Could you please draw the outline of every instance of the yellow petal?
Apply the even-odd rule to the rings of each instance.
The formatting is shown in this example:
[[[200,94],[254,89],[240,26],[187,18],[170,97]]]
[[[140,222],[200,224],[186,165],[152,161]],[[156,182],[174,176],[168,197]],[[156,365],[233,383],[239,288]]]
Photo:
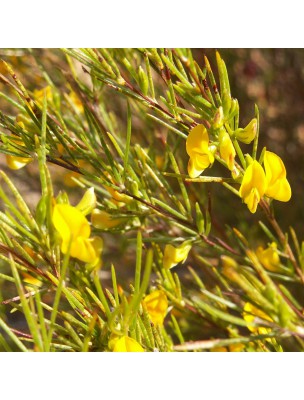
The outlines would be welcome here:
[[[56,204],[53,211],[52,221],[56,229],[59,233],[63,241],[68,243],[70,240],[71,235],[74,241],[78,237],[89,238],[91,230],[88,222],[82,213],[75,207],[71,206],[67,204]]]
[[[251,212],[254,213],[261,198],[264,194],[266,189],[266,179],[264,171],[261,165],[255,160],[247,167],[244,175],[241,186],[239,190],[240,195],[248,207]]]
[[[22,168],[26,165],[32,161],[32,159],[30,158],[21,157],[9,155],[6,155],[6,161],[9,168],[13,170],[17,170]]]
[[[264,267],[268,270],[273,272],[277,272],[279,270],[280,264],[280,258],[277,251],[277,247],[276,243],[272,243],[267,249],[265,249],[261,246],[257,248],[256,253],[259,260]]]
[[[162,325],[168,308],[168,302],[167,297],[164,292],[160,290],[157,290],[146,296],[143,300],[146,306],[150,318],[154,325]]]
[[[251,213],[255,213],[260,200],[260,196],[258,191],[256,188],[252,188],[251,192],[244,198],[244,202],[248,205],[247,206]]]
[[[191,178],[195,178],[199,176],[210,164],[210,159],[209,154],[206,154],[202,155],[198,153],[193,153],[193,154],[190,158],[188,164],[188,173]]]
[[[245,321],[250,323],[254,322],[255,318],[258,317],[267,321],[272,321],[272,319],[266,314],[261,310],[252,304],[248,302],[244,305],[243,317]],[[260,334],[267,334],[269,331],[269,329],[264,327],[255,327],[248,325],[248,329],[252,332],[256,332]]]
[[[209,149],[209,138],[208,133],[206,129],[203,125],[198,125],[190,131],[186,141],[186,150],[190,158],[188,165],[188,173],[191,178],[194,178],[200,175],[207,167],[214,162],[214,158],[213,154]]]
[[[176,248],[170,244],[166,245],[165,248],[163,260],[163,265],[165,269],[169,269],[181,262],[185,262],[188,256],[188,254],[191,248],[191,245],[190,245],[185,242],[182,245]]]
[[[189,134],[186,141],[186,148],[187,154],[191,157],[193,153],[193,151],[202,153],[206,153],[208,151],[209,141],[209,136],[207,130],[204,125],[198,125],[192,129]]]
[[[235,135],[237,139],[238,140],[244,143],[249,144],[255,138],[257,130],[257,119],[255,118],[250,121],[250,123],[243,129],[241,128],[235,131]]]
[[[92,265],[90,266],[95,267],[92,269],[98,269],[102,267],[102,263],[101,254],[103,250],[103,239],[99,237],[94,237],[90,239],[89,240],[94,248],[95,254],[95,259],[89,263]]]
[[[140,344],[135,340],[131,338],[126,336],[122,336],[121,338],[116,341],[113,350],[113,352],[144,352],[144,350]]]
[[[90,189],[86,190],[85,194],[77,205],[76,208],[84,215],[86,215],[92,212],[92,211],[96,206],[96,200],[97,202],[96,196],[94,192],[94,188],[92,186]]]
[[[120,203],[125,203],[127,204],[131,202],[132,200],[133,199],[129,196],[122,193],[120,193],[111,187],[106,187],[106,189],[110,194],[113,198],[115,200]]]
[[[24,279],[22,280],[25,282],[37,287],[41,287],[43,283],[43,282],[32,276],[26,272],[25,271],[21,271],[21,273]]]
[[[99,258],[96,252],[92,242],[91,239],[85,239],[81,237],[78,237],[75,242],[74,240],[72,243],[71,250],[71,256],[75,257],[84,262],[91,264],[93,264],[97,262]]]
[[[225,161],[230,171],[232,171],[232,170],[234,166],[234,161],[236,153],[230,137],[226,130],[222,128],[219,134],[219,141],[220,145],[219,146],[220,154],[221,158]]]
[[[264,164],[265,168],[267,185],[267,189],[265,194],[273,199],[285,202],[289,201],[291,197],[291,189],[289,183],[286,178],[286,170],[283,162],[281,158],[274,153],[266,151],[264,157]]]
[[[191,179],[198,177],[204,170],[205,169],[199,169],[196,164],[194,159],[192,158],[190,158],[188,164],[188,173]]]
[[[119,225],[123,222],[123,218],[116,218],[114,217],[110,214],[104,211],[97,209],[92,210],[91,219],[92,224],[95,228],[102,229],[110,229],[115,227]]]

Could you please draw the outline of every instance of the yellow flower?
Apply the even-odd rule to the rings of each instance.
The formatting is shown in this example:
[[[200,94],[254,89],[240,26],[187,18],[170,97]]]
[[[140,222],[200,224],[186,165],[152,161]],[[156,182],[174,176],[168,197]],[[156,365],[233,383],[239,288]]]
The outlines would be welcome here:
[[[61,250],[63,254],[67,253],[70,242],[71,240],[70,255],[73,257],[90,264],[97,264],[100,260],[100,253],[102,249],[102,238],[89,238],[91,231],[89,223],[81,212],[75,207],[65,204],[56,204],[53,211],[52,220],[55,227],[62,239]]]
[[[22,168],[33,160],[29,157],[22,157],[11,155],[6,155],[6,160],[7,164],[10,169],[17,170]],[[25,146],[22,140],[18,137],[14,135],[10,137],[10,139],[12,143],[22,147],[26,147]],[[24,131],[25,127],[24,123],[20,121],[21,122],[17,122],[17,123]],[[11,146],[12,150],[15,151],[19,151],[13,146]]]
[[[283,162],[279,156],[272,152],[266,151],[264,157],[264,164],[266,175],[267,187],[265,195],[274,199],[285,202],[289,201],[291,197],[291,189],[289,183],[286,178],[286,170]]]
[[[102,229],[110,229],[116,227],[122,223],[124,219],[120,218],[116,218],[112,215],[104,211],[97,209],[92,210],[91,219],[92,224],[95,228]]]
[[[241,186],[239,190],[240,195],[245,203],[246,203],[251,213],[255,213],[259,202],[262,197],[266,191],[267,185],[265,174],[263,169],[261,165],[255,160],[247,167],[244,175]]]
[[[264,247],[259,246],[256,251],[256,254],[259,260],[264,267],[268,270],[273,272],[277,272],[279,270],[280,266],[280,259],[277,251],[277,247],[276,243],[273,242],[267,249],[262,248]]]
[[[146,296],[143,300],[146,306],[149,316],[151,320],[154,325],[163,325],[164,318],[165,318],[168,307],[168,302],[167,297],[164,292],[160,290],[157,290]]]
[[[272,319],[266,314],[264,312],[253,305],[251,303],[247,302],[244,307],[243,317],[245,321],[250,323],[254,322],[255,318],[258,317],[267,321],[271,321],[272,323]],[[251,332],[261,334],[261,335],[269,333],[270,328],[262,327],[257,327],[249,326],[248,324],[248,328]]]
[[[236,152],[233,145],[229,135],[225,129],[224,128],[220,130],[219,137],[219,149],[221,158],[225,161],[230,171],[232,171],[234,166],[234,160],[236,153]]]
[[[253,141],[255,137],[257,132],[257,119],[255,118],[250,121],[250,122],[246,127],[242,129],[242,128],[236,130],[235,133],[236,138],[240,141],[247,144],[251,143],[252,139]]]
[[[117,338],[114,343],[113,352],[144,352],[144,350],[140,344],[135,340],[127,336],[122,336],[121,338]]]
[[[214,157],[213,153],[209,149],[209,138],[207,130],[203,125],[198,125],[191,130],[187,138],[186,143],[186,149],[187,153],[190,157],[188,165],[188,173],[191,178],[195,178],[199,176],[207,167],[214,162]]]
[[[51,86],[48,85],[48,86],[39,90],[34,90],[33,95],[34,98],[40,106],[41,104],[42,106],[44,99],[45,94],[48,101],[49,102],[53,102],[53,94]]]
[[[165,269],[169,269],[181,262],[183,263],[187,260],[188,254],[191,248],[191,245],[186,242],[184,242],[181,246],[177,247],[177,248],[169,244],[165,246],[163,261],[163,265]]]

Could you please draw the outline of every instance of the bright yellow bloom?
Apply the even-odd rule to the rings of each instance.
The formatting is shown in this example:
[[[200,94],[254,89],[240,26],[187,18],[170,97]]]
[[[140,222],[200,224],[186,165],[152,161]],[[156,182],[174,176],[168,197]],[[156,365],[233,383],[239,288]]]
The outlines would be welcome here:
[[[100,260],[99,256],[102,249],[102,238],[89,238],[91,231],[89,223],[82,213],[75,207],[65,204],[56,204],[53,211],[52,220],[56,230],[58,231],[62,239],[61,250],[63,254],[67,253],[70,242],[71,240],[70,255],[73,257],[90,264],[97,264]]]
[[[235,133],[236,138],[240,141],[247,144],[251,143],[252,139],[253,141],[255,137],[257,132],[257,119],[255,118],[250,121],[250,122],[246,127],[242,129],[242,128],[236,130]]]
[[[232,171],[234,166],[234,161],[236,153],[230,137],[226,130],[224,128],[220,130],[219,137],[219,149],[221,158],[225,161],[230,171]]]
[[[144,352],[144,350],[140,344],[135,340],[127,336],[122,336],[122,337],[115,340],[115,343],[113,348],[113,352]]]
[[[252,304],[248,302],[247,302],[244,307],[243,317],[245,321],[250,323],[254,322],[255,318],[258,317],[267,321],[273,322],[272,321],[272,319],[266,314],[261,310],[256,307]],[[263,327],[253,327],[249,325],[248,324],[248,329],[252,332],[257,333],[262,335],[265,334],[269,333],[269,328]]]
[[[122,223],[124,219],[120,218],[116,218],[114,217],[110,214],[104,211],[97,209],[92,210],[91,219],[92,224],[95,228],[102,229],[110,229],[116,227]]]
[[[240,195],[245,203],[246,203],[251,213],[255,213],[259,202],[262,197],[266,191],[267,185],[265,174],[263,169],[261,165],[255,160],[247,167],[244,175],[241,186],[239,190]]]
[[[289,201],[291,197],[291,189],[289,183],[286,178],[286,170],[283,162],[279,156],[272,152],[266,151],[264,157],[264,164],[266,175],[267,187],[265,195],[274,199],[285,202]]]
[[[273,272],[277,272],[279,270],[280,266],[280,259],[277,251],[277,247],[276,243],[273,242],[267,249],[262,248],[264,247],[259,246],[256,251],[256,254],[259,260],[264,267],[268,270]]]
[[[151,320],[154,325],[163,325],[164,318],[165,318],[168,307],[168,302],[167,297],[163,291],[159,290],[155,290],[155,291],[148,295],[143,300],[146,306],[149,316]]]
[[[191,130],[187,138],[186,143],[186,149],[187,153],[190,157],[188,165],[188,173],[191,178],[195,178],[199,176],[207,167],[214,162],[214,157],[213,153],[209,149],[209,138],[207,130],[204,125],[198,125]]]
[[[177,247],[177,248],[169,244],[165,246],[163,261],[163,265],[165,269],[169,269],[181,262],[183,263],[187,260],[188,254],[191,248],[191,245],[186,242],[184,242],[181,246]]]

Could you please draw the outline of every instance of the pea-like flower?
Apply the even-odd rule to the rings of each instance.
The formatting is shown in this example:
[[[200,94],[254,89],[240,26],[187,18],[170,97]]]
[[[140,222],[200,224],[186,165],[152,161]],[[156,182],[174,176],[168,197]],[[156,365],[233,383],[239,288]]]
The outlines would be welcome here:
[[[168,302],[166,294],[161,290],[156,290],[151,293],[145,297],[143,301],[147,309],[150,318],[154,325],[163,325],[163,322],[167,312],[168,306]]]
[[[89,223],[81,211],[74,207],[67,204],[56,204],[53,211],[52,220],[55,228],[58,232],[62,240],[61,247],[62,254],[67,254],[70,243],[71,243],[70,250],[70,255],[84,262],[95,265],[100,261],[100,254],[102,250],[103,243],[101,238],[90,238],[91,230]]]
[[[281,158],[274,153],[266,150],[264,157],[264,165],[266,174],[267,188],[265,194],[269,197],[281,201],[286,202],[290,200],[291,196],[291,189],[286,177],[286,170],[283,162]]]
[[[232,171],[234,166],[234,161],[236,153],[236,152],[230,137],[226,130],[222,128],[219,133],[219,149],[221,158],[225,161],[230,171]]]
[[[188,254],[191,248],[191,245],[186,242],[184,242],[181,246],[177,247],[175,247],[170,244],[166,245],[165,247],[163,261],[163,265],[165,269],[169,269],[175,266],[179,263],[183,263],[187,260]]]
[[[144,352],[144,350],[140,344],[135,340],[127,336],[122,336],[122,337],[115,340],[114,341],[113,352]]]
[[[260,200],[265,193],[267,187],[267,183],[264,171],[261,165],[255,160],[247,167],[244,175],[241,186],[239,190],[240,195],[245,203],[246,203],[251,213],[255,213]]]
[[[186,149],[187,153],[190,157],[188,165],[188,173],[191,178],[195,178],[199,176],[202,172],[214,162],[214,157],[213,153],[209,150],[209,136],[207,130],[204,125],[198,125],[192,129],[189,134],[186,141]]]
[[[277,251],[277,246],[275,242],[273,242],[269,247],[265,249],[261,246],[259,246],[256,250],[256,254],[259,260],[264,267],[265,268],[270,271],[274,272],[278,272],[280,269],[280,258]]]

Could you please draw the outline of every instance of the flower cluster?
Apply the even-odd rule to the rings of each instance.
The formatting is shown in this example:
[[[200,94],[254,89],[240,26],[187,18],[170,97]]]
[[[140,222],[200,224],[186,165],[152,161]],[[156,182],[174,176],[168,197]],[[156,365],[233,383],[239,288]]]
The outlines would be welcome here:
[[[235,143],[238,141],[248,144],[252,142],[256,136],[257,128],[257,119],[255,118],[244,128],[236,129],[233,133],[229,127],[224,124],[225,119],[221,106],[214,118],[213,124],[209,130],[202,124],[198,125],[191,130],[186,141],[186,151],[189,156],[188,171],[190,178],[197,178],[203,171],[214,163],[214,160],[217,156],[231,172],[233,177],[237,179],[242,173],[242,169],[235,162],[235,158],[237,153],[236,149],[240,150]],[[286,170],[283,162],[280,157],[274,153],[269,151],[265,151],[263,161],[264,169],[258,161],[253,160],[251,156],[247,155],[247,164],[239,190],[239,194],[247,206],[251,213],[255,213],[258,205],[264,195],[273,199],[285,202],[289,201],[291,194],[291,189],[286,177]],[[210,141],[209,133],[211,132],[214,138],[213,142]]]

